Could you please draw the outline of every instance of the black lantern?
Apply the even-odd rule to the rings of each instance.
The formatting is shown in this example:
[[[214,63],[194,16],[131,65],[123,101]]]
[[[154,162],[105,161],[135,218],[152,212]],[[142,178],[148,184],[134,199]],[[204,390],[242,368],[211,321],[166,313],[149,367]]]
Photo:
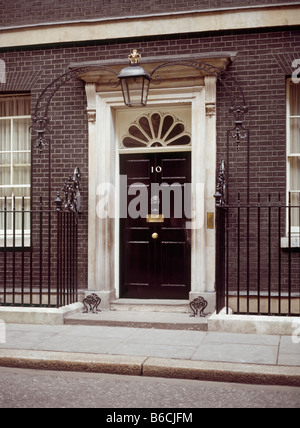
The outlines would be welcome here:
[[[147,72],[139,65],[141,56],[135,49],[129,57],[130,62],[130,66],[122,69],[118,76],[120,80],[123,94],[124,100],[125,105],[129,107],[137,107],[146,106],[147,102],[149,87],[151,79]]]

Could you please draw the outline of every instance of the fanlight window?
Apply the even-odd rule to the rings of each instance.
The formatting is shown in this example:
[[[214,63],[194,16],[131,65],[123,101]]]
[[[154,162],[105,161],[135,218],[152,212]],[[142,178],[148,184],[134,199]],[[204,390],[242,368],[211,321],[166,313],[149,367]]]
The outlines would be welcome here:
[[[142,115],[134,122],[129,126],[128,133],[122,140],[122,144],[123,148],[140,148],[161,147],[191,145],[191,135],[186,131],[184,123],[178,119],[172,114],[163,114],[158,112],[147,115]]]

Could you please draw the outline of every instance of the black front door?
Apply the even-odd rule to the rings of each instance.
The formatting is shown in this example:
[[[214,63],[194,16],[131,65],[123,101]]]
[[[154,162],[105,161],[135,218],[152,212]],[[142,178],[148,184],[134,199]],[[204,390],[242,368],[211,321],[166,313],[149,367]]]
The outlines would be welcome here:
[[[126,213],[120,221],[120,297],[148,299],[152,298],[163,299],[188,299],[190,289],[191,265],[191,232],[185,227],[191,202],[191,191],[189,183],[191,182],[191,153],[187,152],[124,155],[120,155],[121,192],[121,213]]]

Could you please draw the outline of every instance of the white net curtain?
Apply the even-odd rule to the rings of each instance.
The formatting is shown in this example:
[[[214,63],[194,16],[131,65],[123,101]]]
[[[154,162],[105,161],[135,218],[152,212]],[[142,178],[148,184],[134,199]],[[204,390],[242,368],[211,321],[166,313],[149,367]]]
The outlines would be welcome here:
[[[31,151],[30,134],[29,129],[31,124],[30,107],[30,96],[26,95],[18,95],[14,96],[0,96],[0,230],[4,230],[5,226],[4,221],[4,198],[7,197],[7,210],[12,212],[14,200],[16,213],[14,221],[12,213],[8,213],[6,217],[6,229],[9,231],[15,228],[16,232],[22,228],[22,215],[18,212],[22,210],[22,198],[24,195],[25,211],[30,209],[31,159]],[[25,223],[24,227],[26,230],[30,229],[30,217],[28,213],[24,216]]]

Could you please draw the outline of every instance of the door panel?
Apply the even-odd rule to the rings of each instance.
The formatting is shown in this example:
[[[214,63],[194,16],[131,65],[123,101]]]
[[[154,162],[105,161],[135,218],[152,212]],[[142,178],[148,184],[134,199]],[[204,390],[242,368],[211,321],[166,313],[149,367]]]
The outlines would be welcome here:
[[[184,185],[191,181],[191,154],[187,152],[182,153],[125,155],[120,155],[120,173],[127,176],[127,191],[128,217],[120,220],[120,296],[134,298],[150,298],[187,299],[190,289],[191,252],[190,247],[190,230],[186,230],[186,221],[184,205],[185,198],[190,202],[190,195],[183,194],[191,191],[189,187]]]
[[[126,172],[129,180],[149,180],[150,178],[150,159],[127,159],[126,162]]]
[[[187,166],[188,160],[186,159],[178,158],[178,156],[177,156],[173,159],[169,159],[164,157],[161,159],[162,173],[161,179],[164,181],[173,180],[186,180],[187,178]]]
[[[133,264],[133,269],[127,269],[125,272],[125,283],[130,284],[140,284],[144,286],[150,286],[150,277],[149,273],[150,261],[150,254],[149,241],[127,241],[125,254],[126,256],[125,265]]]
[[[185,242],[177,242],[163,241],[161,247],[161,282],[162,286],[174,285],[181,286],[185,286],[184,266],[183,266],[185,258]],[[173,268],[177,265],[178,269]]]

